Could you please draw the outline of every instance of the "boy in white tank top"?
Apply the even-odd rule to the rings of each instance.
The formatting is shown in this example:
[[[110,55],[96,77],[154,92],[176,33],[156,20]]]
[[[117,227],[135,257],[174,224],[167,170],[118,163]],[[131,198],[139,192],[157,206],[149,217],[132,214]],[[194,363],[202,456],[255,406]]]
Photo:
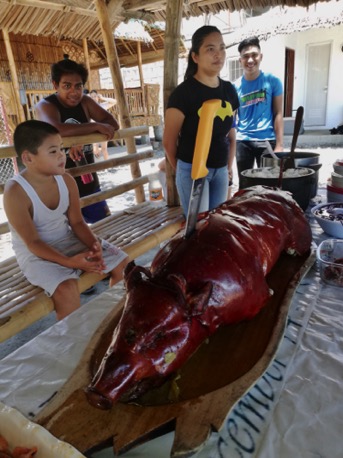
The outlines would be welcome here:
[[[119,248],[107,242],[99,240],[84,220],[81,212],[78,189],[75,180],[65,170],[66,157],[63,149],[61,136],[55,127],[42,121],[32,120],[19,124],[14,133],[14,146],[26,169],[6,182],[4,194],[4,206],[12,234],[12,242],[19,266],[30,283],[41,287],[53,299],[57,318],[62,319],[80,306],[80,298],[77,281],[82,272],[110,273],[110,286],[122,279],[124,268],[128,261],[128,256]]]

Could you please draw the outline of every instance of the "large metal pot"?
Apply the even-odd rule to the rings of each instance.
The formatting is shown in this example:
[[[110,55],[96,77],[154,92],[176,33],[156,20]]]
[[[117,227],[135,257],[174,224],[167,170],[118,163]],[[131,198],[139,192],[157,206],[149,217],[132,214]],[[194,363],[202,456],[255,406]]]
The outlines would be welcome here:
[[[298,167],[307,167],[312,168],[315,172],[315,179],[311,188],[310,198],[315,197],[317,193],[319,178],[319,170],[321,166],[319,163],[320,154],[312,152],[294,152],[295,166]],[[274,158],[270,153],[266,153],[262,155],[261,160],[261,167],[269,167],[280,166],[281,162],[281,159],[285,159],[290,157],[290,152],[277,152],[273,154],[275,154],[278,159]]]
[[[306,168],[307,172],[305,175],[295,177],[283,178],[282,181],[282,189],[291,192],[295,201],[299,204],[299,205],[304,211],[308,207],[311,196],[311,191],[315,178],[315,171],[310,168]],[[261,185],[272,187],[278,187],[279,183],[279,178],[269,177],[262,177],[258,176],[263,170],[267,170],[271,168],[258,168],[256,169],[250,169],[246,170],[241,173],[240,188],[241,189],[247,188],[252,186]]]
[[[319,164],[319,160],[320,154],[311,152],[294,152],[295,166],[298,167],[307,167],[313,164]],[[281,160],[290,157],[290,152],[277,152],[273,154],[275,154],[278,159],[276,159],[269,153],[263,154],[261,158],[262,160],[261,167],[269,167],[280,166]]]

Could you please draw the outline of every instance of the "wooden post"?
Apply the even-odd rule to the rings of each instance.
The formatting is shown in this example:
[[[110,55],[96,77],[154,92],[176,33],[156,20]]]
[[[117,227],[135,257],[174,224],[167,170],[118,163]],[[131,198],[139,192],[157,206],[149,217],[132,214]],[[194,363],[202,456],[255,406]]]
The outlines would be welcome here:
[[[102,32],[105,49],[114,87],[119,113],[121,128],[127,128],[131,127],[131,123],[127,104],[124,89],[120,68],[119,58],[118,57],[114,42],[114,37],[110,22],[105,0],[95,0],[95,4],[98,17]],[[126,138],[125,141],[128,153],[132,154],[137,152],[134,138]],[[140,203],[145,201],[144,187],[141,186],[135,189],[136,201]],[[138,163],[130,165],[133,179],[141,177],[141,172]]]
[[[91,85],[91,72],[89,56],[88,47],[87,38],[83,38],[83,49],[86,67],[88,71],[88,81],[86,84],[87,87],[88,85],[88,89],[90,92],[92,88]]]
[[[14,90],[15,98],[15,102],[17,110],[18,118],[19,122],[23,122],[26,120],[23,107],[20,102],[20,90],[16,67],[12,49],[9,36],[7,29],[2,29],[4,41],[5,46],[11,75],[11,78]]]
[[[166,22],[165,39],[164,62],[164,92],[163,96],[164,100],[164,113],[171,93],[178,84],[178,70],[179,48],[179,42],[180,38],[183,0],[176,0],[167,2],[166,9]],[[175,184],[175,174],[167,159],[166,167],[167,185],[167,193],[168,205],[179,205],[179,199]]]
[[[142,61],[141,44],[139,40],[137,43],[137,53],[138,67],[140,79],[140,83],[142,90],[142,94],[144,113],[146,117],[147,114],[147,106],[146,93],[144,84],[144,80],[142,66]]]

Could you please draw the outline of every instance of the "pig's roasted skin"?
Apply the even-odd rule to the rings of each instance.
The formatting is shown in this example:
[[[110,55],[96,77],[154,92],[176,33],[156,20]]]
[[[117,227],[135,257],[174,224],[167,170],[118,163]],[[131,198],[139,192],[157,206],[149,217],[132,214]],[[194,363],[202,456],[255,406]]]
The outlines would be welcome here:
[[[112,342],[93,380],[86,391],[89,402],[94,406],[106,409],[123,396],[134,399],[162,381],[182,366],[206,338],[215,332],[220,325],[230,324],[253,318],[266,303],[271,293],[265,279],[266,274],[270,271],[284,250],[291,254],[304,255],[311,247],[311,230],[303,212],[288,193],[259,186],[240,191],[229,201],[212,211],[201,215],[195,233],[188,239],[184,239],[182,230],[156,255],[149,270],[130,263],[125,272],[127,298],[122,317],[114,333]]]

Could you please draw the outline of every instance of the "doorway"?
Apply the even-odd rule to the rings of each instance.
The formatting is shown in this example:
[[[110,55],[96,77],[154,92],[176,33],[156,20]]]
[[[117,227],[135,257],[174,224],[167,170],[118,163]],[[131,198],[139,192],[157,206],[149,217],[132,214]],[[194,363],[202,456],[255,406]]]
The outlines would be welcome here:
[[[307,74],[305,79],[306,85],[305,114],[304,118],[305,126],[325,126],[326,121],[327,98],[331,47],[331,43],[325,43],[321,44],[311,44],[307,46]]]
[[[285,66],[284,89],[284,117],[292,117],[293,105],[294,78],[294,71],[295,53],[294,49],[286,48],[285,59]]]

